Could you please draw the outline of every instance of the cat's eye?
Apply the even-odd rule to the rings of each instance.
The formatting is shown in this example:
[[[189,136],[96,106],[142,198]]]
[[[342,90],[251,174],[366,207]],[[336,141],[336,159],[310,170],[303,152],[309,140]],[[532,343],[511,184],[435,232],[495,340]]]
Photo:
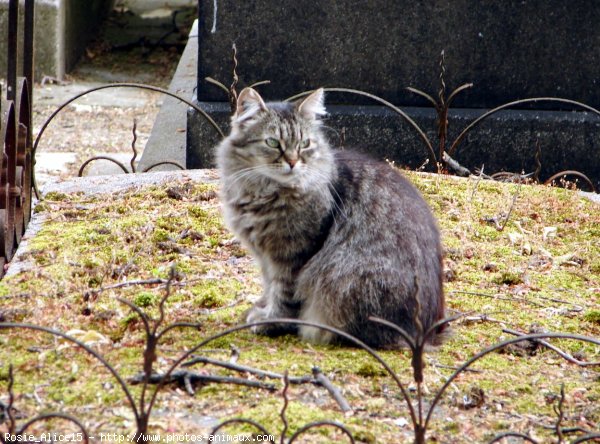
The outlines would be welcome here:
[[[279,148],[280,146],[280,141],[274,138],[267,138],[265,141],[266,144],[271,148]]]
[[[300,144],[300,148],[303,149],[307,148],[310,144],[310,139],[304,139],[306,140],[302,140]]]

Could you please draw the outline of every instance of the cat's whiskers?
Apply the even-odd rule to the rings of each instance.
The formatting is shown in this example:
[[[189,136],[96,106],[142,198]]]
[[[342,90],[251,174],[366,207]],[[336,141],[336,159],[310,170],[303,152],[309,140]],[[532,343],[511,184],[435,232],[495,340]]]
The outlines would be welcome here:
[[[259,171],[269,167],[269,165],[263,164],[245,168],[244,168],[228,176],[228,182],[225,186],[225,190],[229,191],[235,186],[237,186],[240,181],[250,178]],[[261,174],[260,176],[265,176]]]

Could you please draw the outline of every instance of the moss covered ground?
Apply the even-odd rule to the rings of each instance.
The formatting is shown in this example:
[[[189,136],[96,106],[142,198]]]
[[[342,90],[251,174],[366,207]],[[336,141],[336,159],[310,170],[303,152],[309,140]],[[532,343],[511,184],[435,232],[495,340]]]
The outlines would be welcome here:
[[[0,282],[0,321],[28,323],[49,327],[75,337],[103,356],[126,380],[141,372],[145,340],[142,320],[117,298],[129,300],[155,319],[160,315],[159,304],[166,291],[165,281],[174,266],[174,278],[166,305],[164,325],[176,322],[201,323],[201,328],[174,329],[162,338],[154,370],[162,372],[181,355],[208,337],[239,324],[242,315],[261,292],[259,273],[253,261],[223,226],[214,186],[183,180],[177,183],[110,195],[50,194],[34,210],[45,219],[42,229],[31,239],[26,254],[35,266]],[[422,389],[425,412],[438,390],[456,368],[483,349],[512,336],[503,330],[560,332],[600,338],[600,207],[570,190],[411,173],[406,173],[421,191],[438,218],[446,254],[446,295],[449,315],[461,314],[443,345],[425,354],[425,380]],[[510,430],[528,434],[542,442],[555,441],[556,408],[564,384],[562,426],[573,429],[571,438],[600,429],[600,369],[569,362],[546,348],[513,346],[501,353],[490,353],[452,381],[430,418],[428,442],[488,442],[495,434]],[[286,413],[288,437],[311,421],[328,420],[345,424],[358,442],[396,443],[412,441],[413,430],[408,408],[395,382],[371,356],[357,348],[306,344],[292,336],[267,339],[243,330],[207,343],[197,354],[250,367],[297,376],[309,376],[315,365],[342,391],[353,410],[345,414],[324,388],[310,384],[290,385],[286,393],[289,403]],[[21,422],[43,412],[59,411],[78,416],[92,434],[134,432],[133,416],[118,383],[98,361],[67,341],[45,333],[13,328],[0,330],[0,402],[8,403],[8,365],[13,365],[15,404]],[[276,437],[282,433],[283,383],[275,379],[276,392],[225,383],[196,386],[193,396],[176,383],[161,389],[149,427],[166,441],[168,434],[203,433],[222,420],[241,416],[259,422]],[[414,401],[417,396],[408,350],[380,352]],[[600,346],[566,339],[551,339],[550,343],[582,362],[600,361]],[[331,426],[304,434],[297,442],[344,442],[344,432]],[[209,365],[191,367],[198,374],[256,378]],[[42,426],[60,433],[69,427],[65,422]],[[248,425],[227,428],[229,434],[252,432]],[[140,385],[131,386],[134,397],[142,395]]]

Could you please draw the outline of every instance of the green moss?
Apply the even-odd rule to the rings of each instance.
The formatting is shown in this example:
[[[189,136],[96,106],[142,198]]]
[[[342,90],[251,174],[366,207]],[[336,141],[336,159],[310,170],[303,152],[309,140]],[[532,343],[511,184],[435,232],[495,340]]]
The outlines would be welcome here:
[[[33,213],[36,214],[41,213],[50,209],[50,205],[47,203],[43,201],[39,202],[38,202],[33,209]]]
[[[65,201],[70,199],[70,195],[60,192],[47,192],[43,197],[44,200],[51,201]]]
[[[523,283],[523,279],[522,274],[515,272],[505,271],[495,276],[492,280],[495,284],[502,285],[517,285]]]
[[[443,428],[444,431],[448,433],[458,433],[460,432],[460,428],[458,423],[453,421],[448,421],[450,422],[446,422]]]
[[[152,235],[152,241],[156,243],[160,242],[164,242],[169,240],[171,236],[170,232],[164,229],[160,228],[155,228]]]
[[[95,269],[101,266],[101,263],[97,258],[93,257],[84,257],[86,258],[82,258],[82,264],[81,262],[82,267],[87,268],[85,269],[91,270]]]
[[[290,401],[287,407],[286,416],[288,423],[288,436],[294,433],[300,428],[313,422],[326,420],[344,422],[342,414],[331,412],[326,412],[316,409],[312,409],[296,401]],[[245,417],[259,419],[261,423],[270,425],[270,430],[283,430],[283,425],[280,417],[281,403],[280,399],[267,399],[260,405],[246,411]],[[318,428],[314,430],[321,438],[329,436],[330,428]],[[254,431],[244,428],[244,432]]]
[[[136,306],[141,307],[148,307],[153,305],[159,300],[159,296],[153,293],[144,291],[146,292],[140,292],[134,297],[133,302]]]
[[[384,369],[380,364],[372,362],[373,361],[369,361],[364,363],[360,366],[356,372],[359,376],[368,377],[384,376],[387,374]]]
[[[121,326],[125,327],[126,328],[137,323],[140,319],[138,314],[134,312],[132,312],[122,319],[120,321]]]
[[[531,385],[527,384],[520,384],[522,385],[517,385],[514,389],[515,391],[521,395],[529,395],[534,393],[535,391],[533,387]]]
[[[156,219],[156,226],[170,232],[177,232],[181,230],[185,226],[185,222],[182,218],[175,216],[171,215],[165,217],[161,216]]]
[[[369,444],[373,444],[377,443],[377,439],[375,434],[372,432],[365,430],[360,430],[356,432],[355,432],[353,436],[354,439],[358,442]]]
[[[188,210],[189,214],[194,217],[200,219],[205,219],[209,217],[210,217],[210,213],[206,210],[200,206],[192,206],[188,208]]]
[[[204,308],[214,308],[223,306],[235,300],[242,288],[241,283],[237,280],[233,279],[211,280],[207,279],[195,285],[191,288],[191,292],[194,297],[193,301],[196,306]]]
[[[584,314],[584,319],[588,322],[600,325],[600,310],[590,310]]]

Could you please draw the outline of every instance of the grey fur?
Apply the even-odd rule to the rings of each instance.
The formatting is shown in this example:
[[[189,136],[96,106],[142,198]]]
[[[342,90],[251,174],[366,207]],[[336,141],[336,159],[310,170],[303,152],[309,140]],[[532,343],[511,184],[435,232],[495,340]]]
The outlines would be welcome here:
[[[438,230],[431,212],[415,188],[394,169],[388,165],[348,151],[333,152],[321,131],[320,115],[324,113],[322,89],[297,104],[279,103],[265,104],[256,91],[247,88],[239,95],[237,111],[232,119],[232,131],[217,148],[217,161],[221,174],[221,195],[226,223],[258,261],[262,272],[264,295],[247,314],[247,322],[283,317],[290,317],[325,324],[343,330],[376,347],[391,347],[402,344],[397,332],[367,320],[369,316],[378,316],[394,322],[411,334],[417,334],[413,316],[418,309],[420,322],[425,330],[444,317],[444,298],[442,284],[442,256]],[[298,331],[302,338],[322,344],[337,339],[323,330],[301,326]],[[254,328],[258,333],[277,333],[279,328]]]

